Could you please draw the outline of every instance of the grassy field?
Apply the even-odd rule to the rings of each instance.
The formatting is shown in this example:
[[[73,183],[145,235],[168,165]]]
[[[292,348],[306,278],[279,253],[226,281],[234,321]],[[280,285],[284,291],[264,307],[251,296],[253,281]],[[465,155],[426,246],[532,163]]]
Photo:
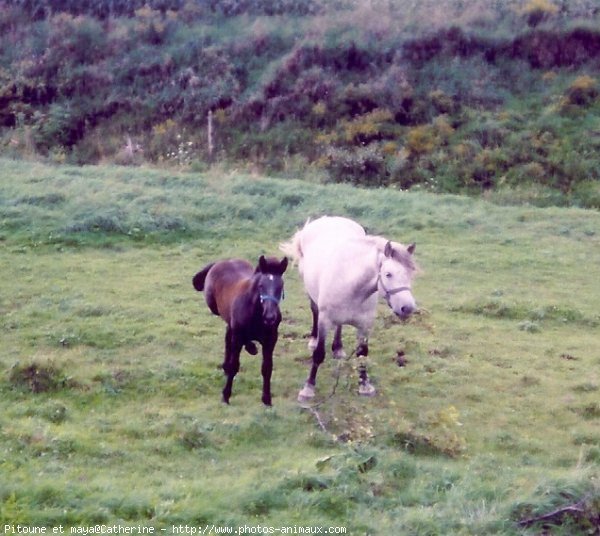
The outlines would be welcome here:
[[[173,530],[173,525],[216,528],[321,527],[345,527],[350,535],[598,534],[600,511],[600,283],[600,213],[565,208],[500,207],[481,200],[388,190],[359,190],[345,185],[316,185],[212,171],[206,174],[111,167],[59,167],[0,160],[0,334],[0,526],[87,527],[102,524]],[[208,261],[234,256],[255,260],[261,253],[272,254],[310,215],[339,214],[355,217],[370,230],[404,242],[415,241],[422,272],[414,288],[423,313],[402,324],[381,304],[371,343],[371,374],[380,394],[372,400],[358,398],[353,362],[327,360],[320,372],[318,405],[312,411],[299,407],[295,398],[308,370],[309,309],[295,268],[286,275],[286,297],[273,378],[274,407],[266,409],[260,402],[260,360],[244,354],[230,406],[220,403],[223,326],[191,286],[191,276]],[[397,353],[404,353],[407,365],[398,367]],[[355,336],[347,329],[348,348]]]

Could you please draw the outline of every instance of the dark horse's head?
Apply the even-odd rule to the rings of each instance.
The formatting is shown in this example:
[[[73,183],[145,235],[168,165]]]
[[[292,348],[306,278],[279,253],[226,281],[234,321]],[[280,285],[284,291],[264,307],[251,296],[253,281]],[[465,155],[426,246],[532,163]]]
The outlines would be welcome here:
[[[284,285],[282,276],[286,269],[288,264],[288,260],[286,256],[280,261],[275,258],[266,258],[261,255],[255,273],[255,279],[254,284],[259,297],[263,323],[270,327],[277,326],[281,320],[281,314],[279,309],[279,305],[284,293]]]

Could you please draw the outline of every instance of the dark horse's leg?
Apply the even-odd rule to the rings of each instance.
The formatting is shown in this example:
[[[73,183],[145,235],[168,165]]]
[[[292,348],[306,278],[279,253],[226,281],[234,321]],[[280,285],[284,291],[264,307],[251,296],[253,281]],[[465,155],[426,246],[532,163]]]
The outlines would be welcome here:
[[[226,331],[225,340],[225,355],[223,365],[223,369],[227,377],[225,386],[222,392],[224,402],[228,404],[232,392],[232,388],[234,377],[238,373],[240,366],[240,354],[242,346],[233,330],[228,326]]]
[[[273,367],[273,352],[277,341],[278,335],[276,329],[273,333],[269,333],[262,345],[262,351],[263,359],[261,369],[263,380],[262,402],[267,406],[271,406],[272,402],[271,397],[271,378]]]

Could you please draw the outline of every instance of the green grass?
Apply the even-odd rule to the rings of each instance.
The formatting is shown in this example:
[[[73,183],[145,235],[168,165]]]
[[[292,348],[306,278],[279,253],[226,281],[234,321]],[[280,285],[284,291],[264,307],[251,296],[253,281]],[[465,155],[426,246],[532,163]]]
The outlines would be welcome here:
[[[286,526],[345,526],[350,534],[592,534],[599,510],[599,313],[600,214],[589,210],[499,206],[473,199],[389,190],[361,190],[342,185],[312,185],[305,182],[259,178],[212,171],[204,175],[117,167],[59,167],[0,160],[1,337],[0,364],[0,524],[67,526],[117,523],[171,529],[171,525]],[[223,323],[211,314],[191,285],[191,276],[208,261],[235,255],[254,260],[261,254],[278,254],[278,246],[309,216],[346,213],[372,230],[403,242],[415,241],[422,272],[414,287],[423,312],[405,324],[395,320],[382,303],[371,341],[370,372],[380,394],[367,401],[356,396],[355,363],[326,361],[319,374],[317,415],[298,406],[296,396],[308,371],[309,308],[295,269],[286,274],[286,297],[273,377],[274,408],[264,408],[260,401],[260,360],[245,354],[229,407],[220,403]],[[562,515],[527,526],[518,523],[578,503],[582,514]],[[406,367],[396,366],[397,352],[405,352]],[[346,330],[347,347],[351,349],[355,334]]]

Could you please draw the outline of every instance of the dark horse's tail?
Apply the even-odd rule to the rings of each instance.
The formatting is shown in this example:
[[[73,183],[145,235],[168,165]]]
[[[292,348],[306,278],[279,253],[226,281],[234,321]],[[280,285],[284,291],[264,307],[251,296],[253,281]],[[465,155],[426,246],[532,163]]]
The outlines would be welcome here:
[[[205,267],[193,277],[193,284],[194,288],[198,291],[203,291],[206,278],[209,271],[214,265],[216,263],[211,263]]]

